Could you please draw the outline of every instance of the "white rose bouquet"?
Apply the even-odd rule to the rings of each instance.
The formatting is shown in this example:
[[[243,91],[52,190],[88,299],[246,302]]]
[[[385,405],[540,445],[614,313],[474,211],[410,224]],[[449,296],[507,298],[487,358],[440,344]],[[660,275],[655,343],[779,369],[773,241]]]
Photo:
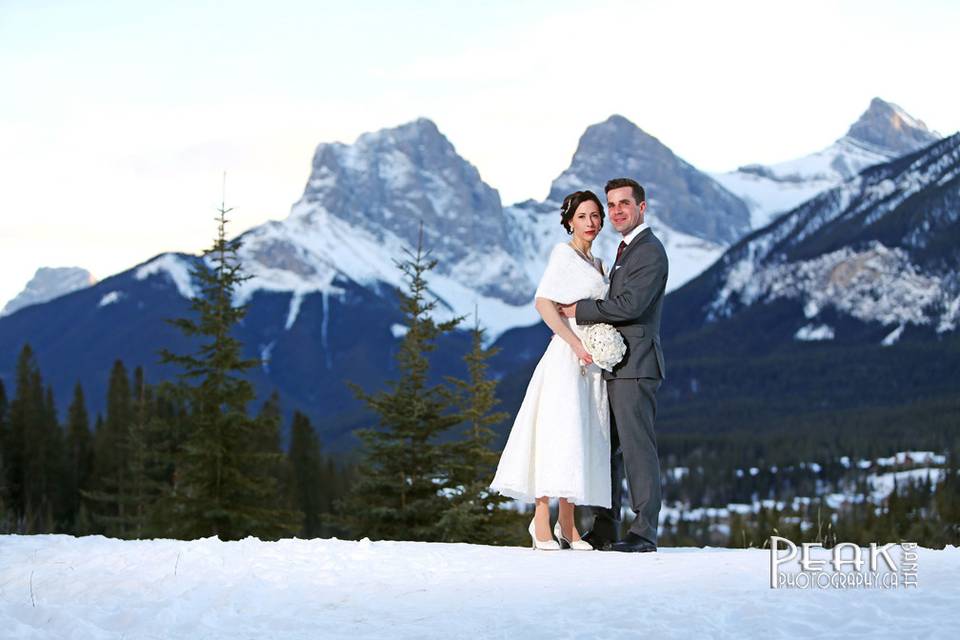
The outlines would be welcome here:
[[[594,363],[604,370],[611,371],[613,367],[621,361],[626,352],[626,345],[622,336],[611,324],[600,323],[586,326],[582,331],[582,338],[583,346],[593,359]]]

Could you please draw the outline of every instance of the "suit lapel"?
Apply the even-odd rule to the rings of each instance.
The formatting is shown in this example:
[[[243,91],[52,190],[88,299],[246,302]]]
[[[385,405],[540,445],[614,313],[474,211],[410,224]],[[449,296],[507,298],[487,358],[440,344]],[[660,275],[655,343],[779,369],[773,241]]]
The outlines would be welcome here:
[[[647,242],[652,234],[652,230],[648,227],[637,235],[626,247],[621,255],[620,260],[614,263],[614,267],[610,273],[609,279],[610,287],[611,293],[614,288],[614,280],[617,276],[617,272],[621,270],[630,252],[638,245]]]
[[[614,264],[623,265],[627,257],[636,246],[647,241],[652,233],[652,230],[648,227],[639,233],[625,248],[619,260]]]

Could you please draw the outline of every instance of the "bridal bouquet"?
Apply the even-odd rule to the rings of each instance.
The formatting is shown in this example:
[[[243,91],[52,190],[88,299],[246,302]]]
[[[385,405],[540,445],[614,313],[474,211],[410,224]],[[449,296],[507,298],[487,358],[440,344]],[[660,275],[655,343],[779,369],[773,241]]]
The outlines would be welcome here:
[[[584,347],[599,367],[608,371],[621,361],[626,351],[626,345],[621,334],[610,324],[601,323],[586,326],[582,331],[583,337],[582,341]]]

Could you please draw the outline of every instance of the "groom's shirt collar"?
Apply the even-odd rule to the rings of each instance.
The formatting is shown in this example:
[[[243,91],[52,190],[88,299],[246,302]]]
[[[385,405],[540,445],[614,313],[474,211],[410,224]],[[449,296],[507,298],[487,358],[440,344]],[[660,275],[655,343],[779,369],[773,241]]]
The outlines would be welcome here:
[[[628,234],[621,239],[625,244],[629,245],[634,238],[645,229],[650,228],[646,221],[636,227]]]

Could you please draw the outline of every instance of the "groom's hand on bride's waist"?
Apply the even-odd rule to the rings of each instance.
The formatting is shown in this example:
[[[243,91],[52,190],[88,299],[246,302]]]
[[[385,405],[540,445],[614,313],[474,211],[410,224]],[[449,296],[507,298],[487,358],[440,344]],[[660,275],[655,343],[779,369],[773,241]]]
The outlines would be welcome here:
[[[577,303],[573,303],[566,305],[558,304],[558,310],[561,315],[565,317],[572,318],[576,318],[576,309]]]

